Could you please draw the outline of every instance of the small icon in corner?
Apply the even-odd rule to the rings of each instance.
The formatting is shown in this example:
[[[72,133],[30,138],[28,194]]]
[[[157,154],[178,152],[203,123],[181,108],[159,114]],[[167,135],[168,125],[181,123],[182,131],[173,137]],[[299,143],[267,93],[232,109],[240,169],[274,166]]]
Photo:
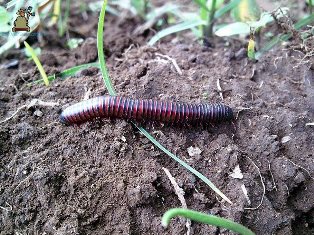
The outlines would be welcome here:
[[[35,16],[35,14],[36,13],[32,12],[32,8],[30,5],[27,9],[24,8],[20,8],[16,14],[18,15],[18,16],[14,22],[14,26],[12,29],[13,32],[22,31],[30,32],[30,28],[28,24],[29,18],[31,16]]]

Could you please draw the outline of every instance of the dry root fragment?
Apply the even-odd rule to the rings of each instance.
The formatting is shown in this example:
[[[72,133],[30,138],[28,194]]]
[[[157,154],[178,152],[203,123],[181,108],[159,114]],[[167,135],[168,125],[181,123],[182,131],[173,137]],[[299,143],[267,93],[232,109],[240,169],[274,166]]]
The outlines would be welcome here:
[[[56,102],[48,102],[42,101],[38,99],[33,99],[33,101],[32,99],[28,105],[23,105],[18,108],[11,116],[1,121],[0,120],[0,124],[4,123],[8,121],[14,117],[19,111],[25,108],[29,109],[34,106],[38,105],[39,106],[48,106],[52,107],[57,106],[60,104]]]

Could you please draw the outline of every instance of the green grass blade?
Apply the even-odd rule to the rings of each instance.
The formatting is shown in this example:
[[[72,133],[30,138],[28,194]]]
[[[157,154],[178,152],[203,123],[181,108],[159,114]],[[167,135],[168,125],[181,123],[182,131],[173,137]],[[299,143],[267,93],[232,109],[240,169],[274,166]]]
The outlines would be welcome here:
[[[231,204],[233,203],[215,186],[208,178],[207,178],[199,172],[190,166],[172,153],[162,145],[148,133],[145,129],[141,127],[137,127],[152,143],[169,156],[176,161],[185,168],[191,172],[199,178],[204,182],[215,192],[225,200]]]
[[[231,1],[223,7],[216,11],[214,17],[216,19],[220,18],[221,17],[228,12],[233,9],[239,4],[241,0],[233,0]]]
[[[164,37],[174,33],[182,31],[196,27],[197,26],[204,25],[208,24],[204,21],[200,19],[192,19],[190,20],[184,21],[175,25],[171,26],[160,31],[149,40],[148,45],[150,46],[154,45],[157,41]]]
[[[285,41],[289,40],[292,36],[292,33],[287,33],[289,34],[278,35],[274,37],[261,48],[256,54],[256,59],[260,58],[264,53],[270,50],[279,43]],[[295,29],[298,30],[307,25],[310,25],[314,20],[314,14],[312,14],[298,21],[294,26]]]
[[[201,18],[204,19],[203,16],[205,16],[205,14],[207,15],[210,11],[211,10],[207,7],[206,2],[207,4],[207,0],[194,0],[195,3],[199,6],[201,11],[200,10]]]
[[[313,23],[314,19],[314,13],[300,20],[296,23],[294,27],[295,27],[296,30],[298,30],[307,25],[311,25],[309,24]]]
[[[262,47],[255,55],[256,59],[260,58],[264,53],[270,50],[276,45],[280,42],[287,41],[292,35],[291,33],[289,34],[278,35],[273,38]]]
[[[70,10],[71,2],[70,0],[66,0],[66,8],[64,13],[64,17],[60,16],[62,15],[60,13],[58,20],[59,18],[58,23],[58,34],[60,37],[63,36],[67,27],[67,26],[69,15]],[[63,17],[63,21],[62,19]]]
[[[25,41],[24,40],[24,44],[26,48],[30,54],[38,69],[46,86],[48,86],[49,85],[49,81],[46,73],[35,52],[31,46]]]
[[[220,6],[223,2],[224,1],[220,1],[212,0],[212,4],[210,9],[207,5],[208,0],[194,0],[195,3],[200,6],[200,18],[205,21],[208,22],[207,26],[208,27],[204,26],[199,29],[202,31],[202,35],[207,38],[212,37],[213,31],[214,20],[219,18],[220,17],[221,17],[227,12],[236,7],[240,0],[231,1],[231,2],[224,7],[220,8]],[[221,8],[220,9],[220,10],[217,9]]]
[[[169,225],[170,221],[173,217],[180,216],[202,223],[212,225],[219,227],[225,228],[242,235],[256,235],[251,230],[242,225],[227,219],[212,215],[210,215],[192,210],[180,208],[174,208],[169,210],[163,215],[162,220],[162,224],[165,228]]]
[[[249,39],[249,41],[247,51],[247,55],[249,59],[255,61],[255,43],[254,39]]]
[[[80,65],[73,67],[70,68],[63,71],[59,73],[48,76],[48,79],[50,82],[56,79],[56,78],[60,78],[62,79],[66,78],[70,76],[73,76],[78,72],[84,69],[90,68],[91,67],[95,67],[99,68],[99,62],[91,62],[93,63],[89,63]],[[30,84],[38,84],[43,83],[43,80],[41,79],[39,80],[34,81]]]
[[[105,60],[103,50],[103,30],[105,13],[107,2],[107,0],[105,0],[102,7],[99,18],[97,37],[98,56],[99,58],[100,67],[103,75],[103,79],[106,87],[107,87],[109,94],[114,96],[117,94],[116,93],[112,85],[108,72],[106,68]],[[133,123],[149,140],[165,153],[176,161],[188,170],[194,174],[203,181],[219,195],[228,202],[232,203],[212,182],[199,172],[197,171],[186,163],[173,154],[163,146],[147,132],[144,128],[140,127],[139,127],[134,123]]]
[[[104,25],[105,13],[107,4],[107,0],[104,0],[100,14],[99,18],[97,34],[97,41],[98,55],[100,67],[105,85],[108,90],[109,94],[114,96],[116,93],[114,89],[110,78],[107,70],[105,60],[103,46],[103,39]]]
[[[194,1],[200,8],[200,18],[205,21],[207,22],[208,20],[209,14],[211,10],[207,7],[206,2],[207,4],[207,0],[194,0]],[[202,31],[204,30],[202,29],[201,29]]]

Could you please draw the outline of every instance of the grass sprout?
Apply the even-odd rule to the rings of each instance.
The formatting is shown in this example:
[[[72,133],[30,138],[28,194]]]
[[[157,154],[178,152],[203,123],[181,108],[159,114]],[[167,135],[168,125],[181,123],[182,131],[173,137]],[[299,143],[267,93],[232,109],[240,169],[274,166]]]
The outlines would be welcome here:
[[[256,53],[255,58],[256,56],[256,59],[260,58],[264,53],[270,50],[275,46],[281,42],[289,40],[293,35],[293,32],[285,34],[275,36],[268,42],[257,52]],[[297,22],[294,26],[295,31],[296,30],[299,30],[307,25],[309,25],[314,22],[314,13],[310,15],[305,17]]]
[[[94,63],[89,63],[76,66],[70,68],[63,71],[59,73],[48,76],[48,79],[50,82],[58,78],[64,79],[68,77],[73,76],[78,72],[85,69],[92,67],[100,68],[99,62],[92,62]],[[43,83],[43,80],[41,79],[39,80],[37,80],[30,83],[29,85],[39,84]]]
[[[104,27],[105,13],[107,4],[107,0],[104,0],[103,3],[99,17],[98,27],[97,32],[97,46],[99,63],[101,71],[103,76],[102,75],[106,88],[107,88],[110,95],[116,95],[116,93],[112,84],[106,65],[103,47],[103,37]]]
[[[53,25],[57,23],[60,15],[61,13],[60,14],[61,8],[61,0],[55,0],[53,8],[53,15],[50,22],[50,25]]]
[[[98,54],[99,62],[105,85],[108,90],[109,94],[115,96],[116,94],[114,89],[106,67],[105,59],[103,49],[103,35],[104,25],[105,13],[107,4],[107,0],[105,0],[102,6],[99,18],[98,27],[97,38],[97,42]],[[135,123],[133,123],[141,132],[145,136],[157,147],[188,170],[194,174],[203,181],[213,190],[220,196],[225,200],[230,203],[232,203],[212,182],[199,172],[190,166],[179,158],[173,154],[161,144],[142,127],[138,127]]]
[[[259,18],[261,14],[261,10],[256,0],[241,0],[239,4],[234,8],[231,10],[231,14],[234,19],[239,22],[257,21]]]
[[[0,33],[10,32],[9,31],[11,30],[11,26],[9,25],[11,17],[10,13],[2,6],[0,6]]]
[[[42,79],[47,87],[48,85],[49,87],[49,80],[45,71],[34,50],[33,49],[26,41],[24,41],[24,45],[25,45],[27,51],[30,53],[31,57],[35,63],[42,77]]]
[[[184,21],[183,22],[169,27],[165,29],[160,31],[156,34],[149,40],[148,45],[152,46],[158,41],[162,38],[168,35],[170,35],[174,33],[183,31],[189,29],[199,26],[203,25],[207,25],[207,22],[203,21],[205,20],[197,19],[193,19]]]
[[[72,49],[71,50],[76,48],[85,41],[81,38],[71,38],[67,40],[67,44],[68,48]]]
[[[252,35],[249,40],[248,44],[247,53],[249,59],[254,60],[255,60],[255,45],[254,36]]]
[[[215,33],[217,36],[222,37],[227,36],[227,37],[235,35],[242,35],[242,34],[246,35],[250,34],[251,30],[254,29],[254,31],[258,31],[262,28],[266,27],[267,24],[274,21],[274,16],[273,18],[272,14],[276,14],[277,19],[284,17],[288,14],[289,9],[287,8],[280,8],[279,10],[273,13],[269,12],[264,12],[260,15],[260,19],[256,21],[237,22],[231,23],[219,28]]]
[[[200,15],[192,12],[182,12],[179,8],[171,12],[173,14],[182,22],[170,26],[160,31],[149,40],[148,45],[153,45],[162,38],[169,35],[186,30],[192,30],[196,36],[196,37],[200,38],[205,36],[204,33],[211,36],[212,29],[216,20],[224,16],[228,12],[238,5],[240,2],[240,0],[232,0],[227,4],[219,8],[212,10],[211,9],[214,5],[217,7],[219,1],[212,1],[211,7],[209,7],[204,3],[207,1],[199,0],[194,1],[200,8]]]
[[[137,14],[141,16],[144,20],[146,18],[148,7],[148,2],[150,1],[146,0],[131,0],[131,4],[134,9],[136,10]]]
[[[64,16],[62,18],[62,14],[59,15],[58,22],[58,34],[61,38],[63,36],[67,28],[67,24],[69,16],[71,4],[71,0],[66,0],[66,7],[64,12]]]
[[[222,5],[224,1],[222,0],[209,0],[211,1],[203,0],[194,0],[195,3],[200,6],[200,18],[205,21],[208,22],[208,27],[204,27],[206,26],[201,27],[202,33],[203,36],[208,38],[212,36],[212,32],[214,16],[216,10]]]
[[[312,0],[306,0],[307,4],[308,2],[310,14],[314,13],[313,12],[314,1]]]
[[[256,235],[251,230],[242,225],[227,219],[212,215],[210,215],[192,210],[180,208],[174,208],[169,210],[163,215],[162,220],[162,225],[167,228],[169,224],[171,219],[177,216],[181,216],[188,219],[202,223],[224,228],[240,234],[243,235]]]

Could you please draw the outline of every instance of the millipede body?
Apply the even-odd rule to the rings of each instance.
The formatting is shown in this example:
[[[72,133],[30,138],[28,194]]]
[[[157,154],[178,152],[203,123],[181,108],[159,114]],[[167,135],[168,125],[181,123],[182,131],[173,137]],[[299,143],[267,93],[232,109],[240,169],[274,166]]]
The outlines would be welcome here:
[[[101,118],[119,118],[138,121],[154,121],[175,124],[195,124],[193,125],[214,123],[222,121],[231,121],[233,118],[233,112],[231,108],[223,104],[211,104],[207,103],[195,104],[190,104],[166,101],[160,101],[148,99],[135,99],[118,96],[100,96],[84,101],[78,103],[68,107],[61,113],[60,118],[61,122],[68,125],[73,124],[80,124],[98,117]]]

